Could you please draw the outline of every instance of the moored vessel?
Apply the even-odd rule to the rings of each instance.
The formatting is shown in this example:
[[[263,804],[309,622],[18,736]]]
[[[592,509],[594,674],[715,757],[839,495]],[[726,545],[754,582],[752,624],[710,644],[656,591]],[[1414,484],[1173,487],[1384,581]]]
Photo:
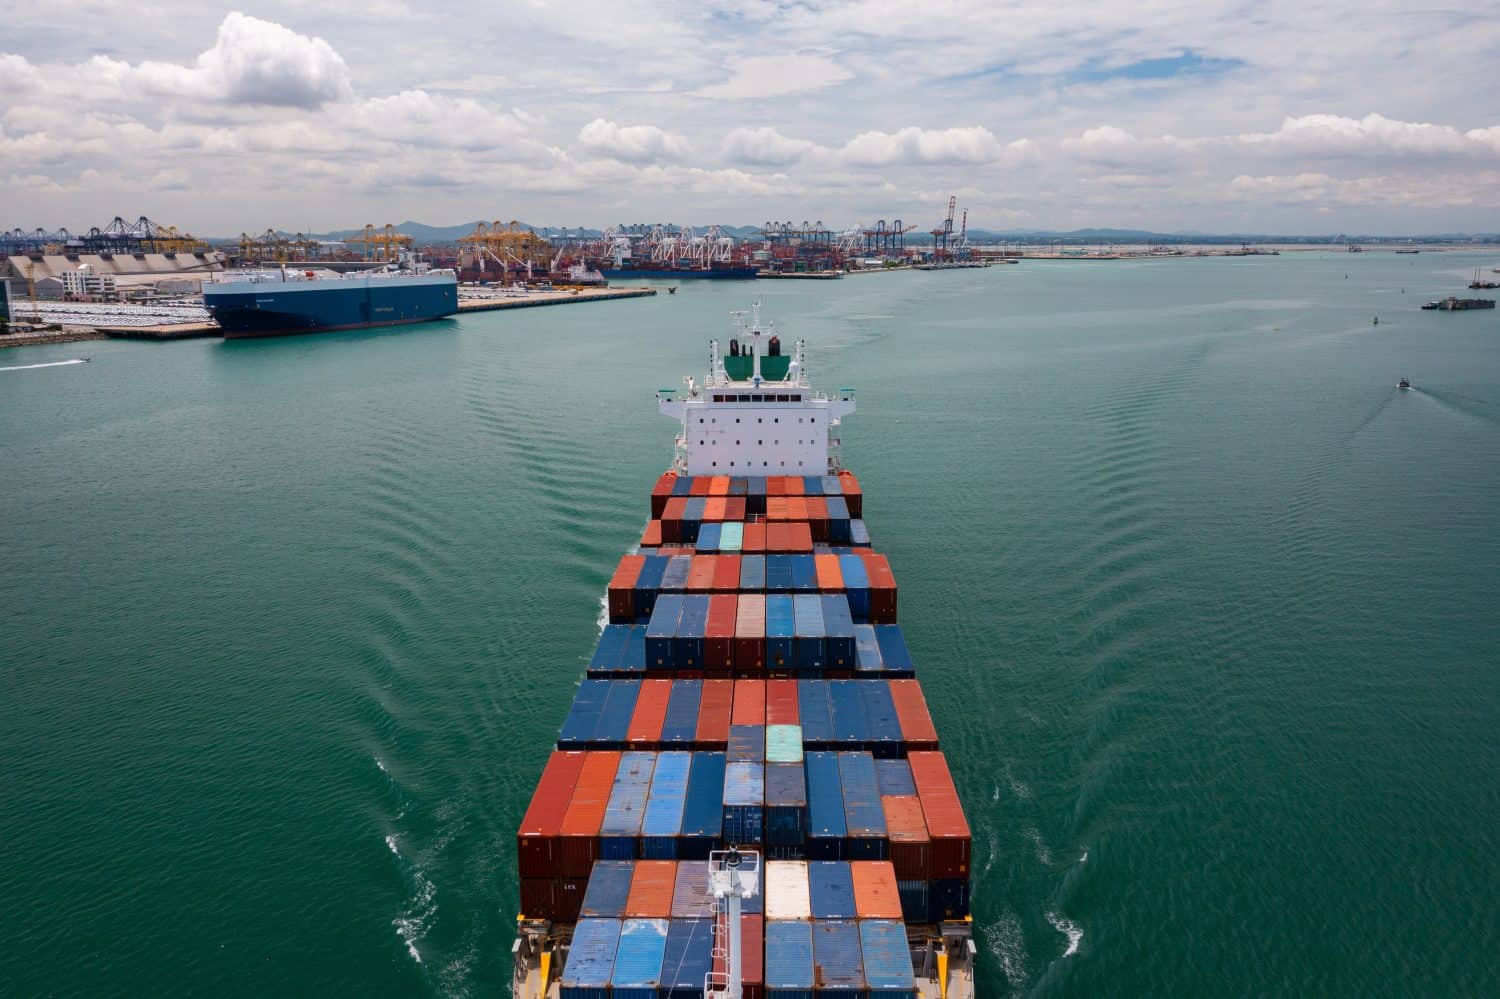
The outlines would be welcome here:
[[[864,490],[840,459],[840,428],[855,408],[854,391],[819,392],[809,383],[804,342],[787,345],[756,312],[740,314],[727,350],[711,340],[708,377],[657,393],[658,408],[679,424],[671,465],[651,489],[649,517],[639,545],[621,558],[607,588],[608,619],[518,831],[519,932],[514,948],[514,996],[589,999],[600,996],[684,999],[850,996],[971,999],[975,992],[971,908],[971,830],[898,619],[896,577],[864,526]]]
[[[458,312],[457,277],[452,270],[432,269],[408,254],[397,263],[381,269],[343,274],[309,268],[292,268],[226,273],[203,286],[204,305],[227,338],[253,337],[326,332],[418,323],[450,316]]]

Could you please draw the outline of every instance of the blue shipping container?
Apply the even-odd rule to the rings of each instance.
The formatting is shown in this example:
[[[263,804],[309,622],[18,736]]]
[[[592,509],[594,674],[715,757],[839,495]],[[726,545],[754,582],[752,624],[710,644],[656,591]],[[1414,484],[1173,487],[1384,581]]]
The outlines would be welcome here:
[[[846,841],[846,860],[885,860],[887,850],[884,811],[879,795],[873,757],[869,753],[857,752],[838,753],[839,774],[843,792],[845,817],[848,829]]]
[[[677,868],[671,908],[672,918],[711,918],[714,914],[714,901],[708,889],[708,860],[680,862]]]
[[[633,608],[637,616],[637,621],[649,621],[665,573],[670,561],[669,556],[651,555],[646,557],[640,573],[635,581],[633,593]]]
[[[818,671],[824,666],[824,628],[821,601],[817,594],[798,594],[793,598],[794,608],[794,626],[795,630],[794,655],[795,668],[800,671]]]
[[[610,685],[606,700],[601,709],[591,740],[591,747],[597,749],[618,749],[623,748],[642,682],[638,680],[612,680]]]
[[[767,592],[785,593],[793,590],[793,569],[792,556],[783,554],[770,554],[765,557],[765,588]]]
[[[851,545],[857,548],[869,548],[871,544],[869,532],[863,520],[858,517],[850,520],[850,539]]]
[[[619,666],[622,671],[633,673],[642,673],[646,668],[645,636],[646,632],[645,625],[631,625],[627,639],[626,647]]]
[[[765,842],[771,846],[799,846],[805,841],[807,801],[804,767],[802,763],[770,763],[765,765]]]
[[[730,726],[727,748],[729,762],[763,762],[765,757],[765,747],[764,743],[766,728],[762,726],[750,725]]]
[[[899,718],[894,705],[888,682],[883,680],[858,680],[867,727],[867,745],[879,760],[894,760],[901,755],[902,735]]]
[[[800,679],[797,684],[799,716],[804,747],[813,749],[832,748],[835,744],[835,736],[828,690],[828,681],[819,679]]]
[[[720,547],[722,532],[722,524],[718,522],[710,522],[702,524],[696,540],[695,549],[701,553],[716,553]]]
[[[868,573],[863,561],[859,556],[851,554],[838,556],[845,592],[850,608],[851,614],[855,621],[868,621],[870,613],[870,595]]]
[[[696,736],[698,716],[701,704],[702,681],[681,679],[673,681],[661,735],[661,742],[677,744],[684,748],[691,745]]]
[[[822,479],[822,485],[823,495],[831,497],[842,497],[842,481],[836,476],[824,476]]]
[[[750,592],[755,593],[764,591],[766,586],[766,555],[742,555],[739,588],[741,592]]]
[[[904,759],[876,759],[877,782],[881,796],[915,796],[917,792],[909,762]]]
[[[627,919],[622,922],[611,982],[612,986],[611,999],[657,999],[669,926],[667,919]]]
[[[680,592],[685,591],[691,568],[691,555],[674,555],[669,560],[668,565],[664,573],[660,589],[664,592]]]
[[[852,870],[847,862],[839,861],[809,862],[808,868],[811,909],[814,919],[853,919],[858,917],[852,877]]]
[[[819,476],[802,476],[804,494],[807,496],[821,496],[824,494],[823,485],[823,477]]]
[[[814,986],[812,924],[804,920],[767,920],[764,930],[765,944],[764,983],[768,999],[812,999]]]
[[[816,921],[812,923],[814,946],[814,976],[819,985],[819,994],[823,996],[839,995],[858,996],[866,989],[859,932],[856,922],[844,920]]]
[[[915,999],[916,995],[912,960],[904,924],[891,920],[864,920],[859,925],[861,952],[869,999]]]
[[[874,626],[869,624],[855,624],[854,630],[856,649],[856,670],[862,673],[875,674],[883,673],[884,667]]]
[[[846,597],[841,594],[825,594],[820,597],[824,621],[826,666],[831,669],[853,669],[856,663],[854,626]]]
[[[767,669],[790,670],[794,661],[793,647],[795,632],[795,622],[793,597],[773,594],[766,597]]]
[[[607,999],[622,922],[617,919],[582,919],[576,924],[567,961],[561,980],[561,999]]]
[[[638,855],[638,842],[657,753],[632,751],[622,755],[600,830],[600,857],[614,860],[634,860]]]
[[[703,999],[705,979],[712,968],[713,919],[674,919],[670,921],[663,960],[660,998],[665,999]]]
[[[795,591],[816,593],[818,589],[818,583],[814,556],[810,554],[797,554],[788,556],[791,561],[792,573],[792,587]]]
[[[580,685],[559,736],[558,743],[560,748],[586,748],[592,736],[607,695],[610,681],[602,679],[585,679]]]
[[[914,665],[900,626],[892,624],[875,625],[875,630],[885,670],[895,678],[908,677],[914,675]]]
[[[809,860],[844,860],[843,844],[847,834],[842,787],[837,754],[823,751],[813,751],[806,754],[804,764],[808,787],[808,837],[806,848]]]
[[[670,495],[674,497],[690,497],[692,488],[693,476],[678,476],[674,481],[672,490]]]
[[[658,598],[646,629],[645,647],[648,671],[674,668],[673,643],[683,607],[684,596],[677,594],[663,593]]]
[[[677,859],[677,839],[680,834],[692,754],[682,751],[662,753],[658,756],[641,826],[641,858],[646,859]]]
[[[704,662],[704,639],[710,600],[709,595],[689,595],[684,598],[683,610],[675,637],[673,657],[677,670],[702,670]]]
[[[868,739],[868,728],[864,713],[863,703],[858,686],[872,682],[868,680],[838,680],[829,682],[829,699],[833,715],[834,736],[842,748],[863,749]]]
[[[694,752],[685,800],[678,854],[679,859],[705,860],[718,844],[722,831],[723,808],[722,804],[726,762],[723,752]]]
[[[582,916],[588,918],[621,918],[628,898],[634,870],[634,860],[600,860],[593,865],[580,909]]]
[[[764,769],[761,763],[734,763],[726,765],[723,808],[723,834],[726,844],[751,845],[763,842],[764,813]]]
[[[829,533],[830,541],[837,545],[846,545],[851,541],[850,517],[846,501],[840,496],[830,496],[825,500],[829,517]]]
[[[618,669],[628,641],[629,625],[617,624],[608,624],[602,632],[588,668],[592,672],[608,672]]]

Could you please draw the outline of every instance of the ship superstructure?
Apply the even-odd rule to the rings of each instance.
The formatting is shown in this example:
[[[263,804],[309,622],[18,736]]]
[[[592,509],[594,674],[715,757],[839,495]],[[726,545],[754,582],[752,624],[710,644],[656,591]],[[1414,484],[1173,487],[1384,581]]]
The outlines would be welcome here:
[[[789,999],[794,998],[971,999],[975,992],[971,922],[971,832],[897,616],[897,590],[890,563],[870,544],[859,481],[840,461],[838,428],[855,407],[852,389],[822,394],[809,384],[805,342],[783,352],[779,335],[756,311],[737,314],[727,352],[711,341],[707,378],[657,393],[659,409],[680,423],[672,465],[651,490],[650,518],[637,549],[621,558],[608,586],[608,620],[517,834],[520,914],[514,957],[513,995],[562,999]]]

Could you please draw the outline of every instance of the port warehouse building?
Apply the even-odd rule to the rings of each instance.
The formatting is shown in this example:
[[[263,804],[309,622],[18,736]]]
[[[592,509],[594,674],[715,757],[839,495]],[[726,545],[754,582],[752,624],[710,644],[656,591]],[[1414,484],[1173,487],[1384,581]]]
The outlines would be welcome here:
[[[201,253],[85,254],[15,254],[4,258],[0,265],[0,279],[9,279],[13,301],[30,295],[29,285],[34,282],[38,298],[64,298],[67,276],[85,266],[102,283],[108,278],[121,294],[148,292],[173,295],[199,293],[203,280],[224,269],[224,259],[220,253],[210,251]]]

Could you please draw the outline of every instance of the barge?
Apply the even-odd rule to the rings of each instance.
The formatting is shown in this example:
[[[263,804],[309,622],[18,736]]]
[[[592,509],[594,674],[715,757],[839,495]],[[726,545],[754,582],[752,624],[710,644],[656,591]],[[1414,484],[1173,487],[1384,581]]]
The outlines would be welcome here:
[[[774,327],[761,325],[757,311],[738,315],[727,353],[711,340],[708,378],[656,393],[659,410],[679,423],[672,464],[653,486],[641,543],[621,558],[607,586],[608,619],[517,833],[518,931],[513,947],[513,995],[519,999],[787,999],[867,996],[882,999],[971,999],[975,995],[970,828],[897,615],[897,587],[891,564],[874,548],[863,518],[864,490],[840,459],[839,427],[856,408],[853,390],[819,393],[808,382],[802,340],[785,353]]]
[[[1452,296],[1440,300],[1429,302],[1421,306],[1422,310],[1435,311],[1463,311],[1489,309],[1495,308],[1495,300],[1491,299],[1469,298],[1460,298]]]

